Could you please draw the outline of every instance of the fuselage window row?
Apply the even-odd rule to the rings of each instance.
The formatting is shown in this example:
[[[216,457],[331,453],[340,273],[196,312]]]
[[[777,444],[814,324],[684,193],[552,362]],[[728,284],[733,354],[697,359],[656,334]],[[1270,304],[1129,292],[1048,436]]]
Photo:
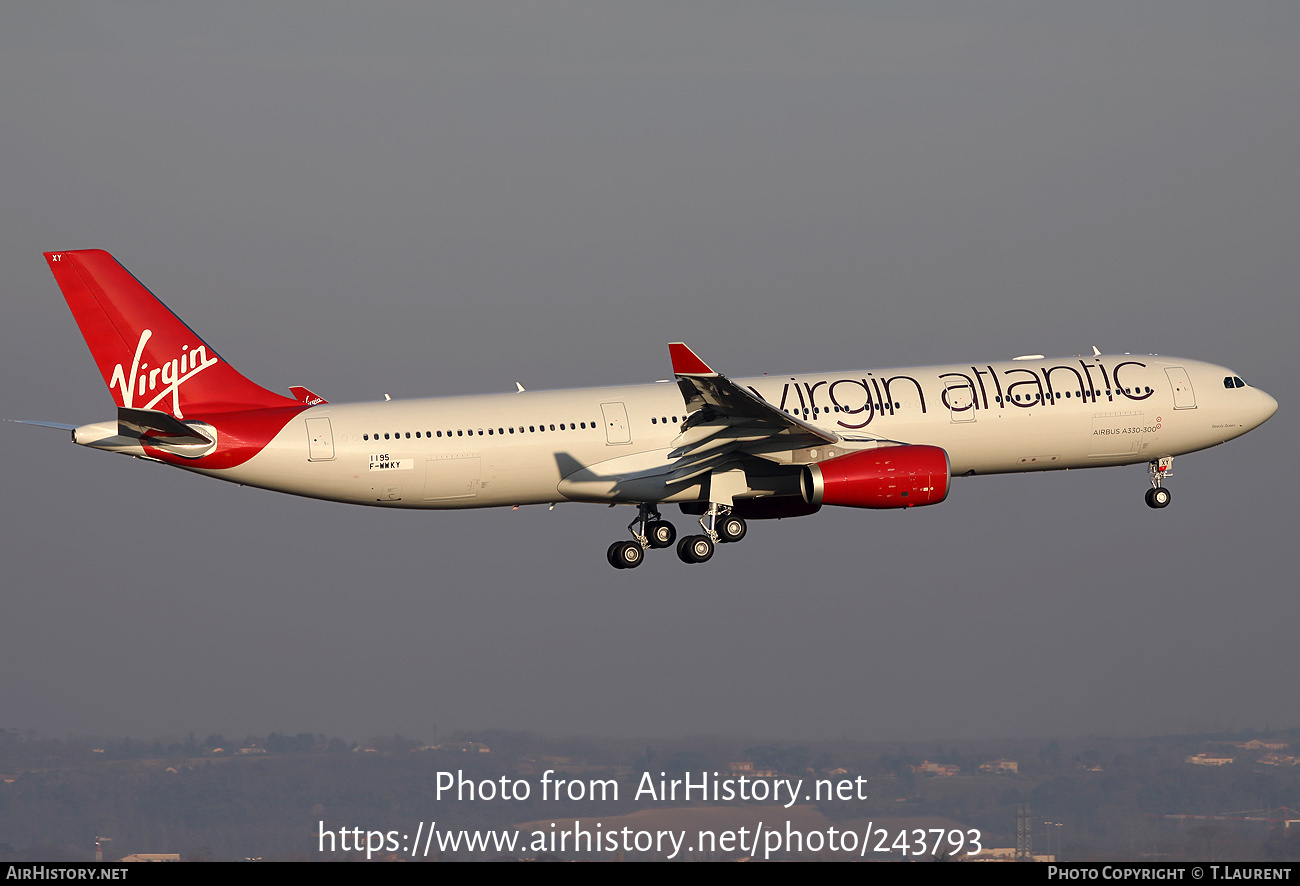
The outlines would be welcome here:
[[[382,434],[382,440],[419,439],[448,438],[470,436],[500,436],[561,430],[595,429],[598,425],[593,421],[587,422],[532,425],[505,428],[469,429],[405,432],[388,432]],[[1014,402],[1040,402],[1063,398],[1077,398],[1085,401],[1090,394],[1094,399],[1115,394],[1155,393],[1150,386],[1109,390],[1073,391],[1039,394],[995,396],[993,400],[1000,404]],[[842,411],[841,406],[829,407],[798,408],[784,410],[787,414],[816,417],[822,414]],[[1224,379],[1225,388],[1243,387],[1247,385],[1238,378],[1229,377]],[[901,409],[901,403],[879,404],[866,402],[863,409],[892,407],[896,410]],[[651,417],[651,424],[670,424],[669,416]],[[381,440],[381,433],[362,434],[363,441]],[[671,416],[671,424],[678,424],[679,416]]]
[[[505,428],[470,429],[446,430],[414,432],[414,438],[444,438],[471,436],[504,436],[508,434],[540,433],[548,430],[548,425],[534,425]],[[558,425],[558,430],[596,429],[596,423],[594,422],[562,423]],[[382,440],[413,438],[412,432],[387,432],[382,434]],[[362,441],[377,441],[381,439],[381,434],[377,432],[373,434],[362,434]],[[550,423],[549,431],[557,431],[557,425]]]

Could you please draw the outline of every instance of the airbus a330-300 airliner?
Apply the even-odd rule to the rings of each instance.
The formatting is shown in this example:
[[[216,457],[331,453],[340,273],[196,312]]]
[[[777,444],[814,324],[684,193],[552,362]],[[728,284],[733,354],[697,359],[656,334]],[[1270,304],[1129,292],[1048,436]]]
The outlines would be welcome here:
[[[46,258],[118,408],[115,420],[80,426],[33,422],[69,430],[75,444],[146,458],[237,483],[326,500],[393,508],[453,509],[581,502],[636,505],[629,539],[610,544],[606,559],[617,568],[638,567],[649,549],[672,547],[688,564],[708,561],[719,543],[741,541],[749,520],[810,515],[825,505],[888,510],[936,504],[948,497],[950,477],[1149,463],[1148,506],[1163,509],[1171,498],[1165,482],[1175,456],[1215,446],[1252,430],[1273,415],[1278,403],[1227,368],[1193,360],[1124,354],[1048,359],[1037,355],[999,362],[729,379],[679,342],[668,345],[676,381],[628,386],[438,398],[334,405],[298,386],[287,397],[264,389],[237,372],[105,251],[47,252]],[[698,520],[702,532],[681,538],[657,509],[670,502]]]

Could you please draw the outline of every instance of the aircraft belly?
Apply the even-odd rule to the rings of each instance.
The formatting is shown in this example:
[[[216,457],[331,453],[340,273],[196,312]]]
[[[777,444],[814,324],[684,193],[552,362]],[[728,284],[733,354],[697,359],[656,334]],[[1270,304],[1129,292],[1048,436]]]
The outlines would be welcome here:
[[[914,436],[898,435],[909,442],[927,443],[944,448],[948,452],[952,475],[1002,473],[1082,467],[1098,463],[1089,457],[1090,433],[1090,410],[1048,413],[1042,407],[1015,412],[983,413],[978,421],[941,425],[927,434],[925,425],[917,425]]]

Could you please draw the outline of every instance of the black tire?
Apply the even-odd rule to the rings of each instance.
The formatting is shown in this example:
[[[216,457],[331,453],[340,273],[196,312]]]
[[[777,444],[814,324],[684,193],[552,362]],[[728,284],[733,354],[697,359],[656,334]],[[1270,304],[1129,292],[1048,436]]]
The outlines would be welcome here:
[[[624,542],[616,541],[610,545],[607,551],[607,560],[612,567],[617,568],[624,568],[620,562],[619,549]]]
[[[635,568],[640,565],[644,560],[644,550],[639,543],[632,541],[626,541],[621,544],[617,555],[620,560],[620,567],[627,569]]]
[[[747,533],[747,524],[742,518],[732,515],[728,515],[717,524],[717,531],[721,541],[725,543],[733,543],[741,541]]]
[[[677,539],[675,527],[667,521],[654,521],[647,524],[646,533],[651,547],[658,549],[671,547]]]
[[[684,537],[678,543],[677,550],[679,558],[685,563],[702,563],[708,561],[713,556],[714,544],[710,538],[702,535]]]
[[[1152,508],[1158,509],[1166,507],[1170,504],[1171,494],[1169,490],[1163,487],[1153,487],[1147,491],[1145,498],[1147,505]]]

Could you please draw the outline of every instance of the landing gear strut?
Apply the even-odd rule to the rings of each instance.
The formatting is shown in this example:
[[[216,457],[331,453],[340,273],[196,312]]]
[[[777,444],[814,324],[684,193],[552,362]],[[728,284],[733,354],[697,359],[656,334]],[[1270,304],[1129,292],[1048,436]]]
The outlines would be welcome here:
[[[678,545],[678,556],[685,563],[702,563],[710,559],[717,544],[739,542],[747,533],[747,525],[743,519],[733,514],[730,506],[711,502],[699,522],[705,535],[684,537]]]
[[[615,541],[607,550],[607,559],[611,566],[621,569],[634,568],[640,565],[644,559],[645,551],[650,548],[664,548],[672,546],[676,538],[676,530],[671,523],[664,521],[653,504],[643,503],[638,506],[638,516],[629,524],[628,529],[633,537],[633,541]]]
[[[1172,475],[1172,467],[1173,457],[1165,457],[1149,462],[1149,471],[1152,487],[1145,493],[1145,501],[1149,507],[1157,509],[1167,507],[1172,497],[1170,491],[1163,487],[1162,483],[1164,479]]]

